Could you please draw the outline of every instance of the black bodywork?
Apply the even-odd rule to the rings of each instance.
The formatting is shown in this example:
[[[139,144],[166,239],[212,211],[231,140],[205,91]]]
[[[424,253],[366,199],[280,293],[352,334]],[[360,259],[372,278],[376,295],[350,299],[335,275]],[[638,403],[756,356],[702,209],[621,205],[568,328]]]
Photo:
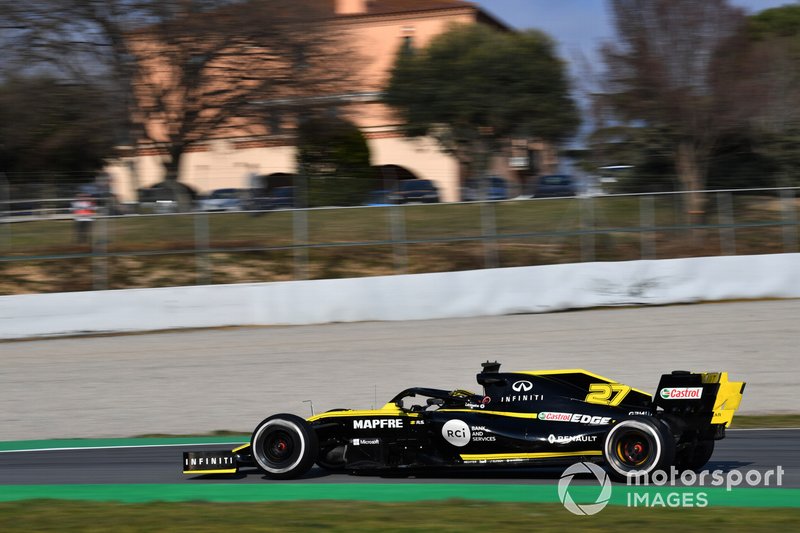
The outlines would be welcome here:
[[[568,464],[580,461],[602,462],[609,449],[605,439],[611,428],[624,421],[648,419],[662,427],[674,442],[673,456],[689,453],[700,443],[723,438],[725,429],[738,405],[745,384],[727,382],[727,375],[678,372],[663,375],[655,399],[645,392],[583,370],[524,372],[500,372],[500,364],[486,362],[476,379],[483,388],[483,395],[467,391],[415,387],[402,391],[382,408],[373,410],[334,410],[308,418],[305,422],[316,436],[315,462],[324,468],[348,471],[366,471],[483,465],[507,466],[545,464]],[[253,442],[232,451],[236,466],[255,466]],[[185,454],[185,473],[203,473],[201,468],[186,468],[192,454]],[[695,398],[665,396],[695,394]]]

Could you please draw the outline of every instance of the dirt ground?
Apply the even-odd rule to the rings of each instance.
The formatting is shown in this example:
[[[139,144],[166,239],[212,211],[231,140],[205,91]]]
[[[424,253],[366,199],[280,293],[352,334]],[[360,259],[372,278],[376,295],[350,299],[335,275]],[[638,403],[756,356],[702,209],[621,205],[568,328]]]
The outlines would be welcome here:
[[[474,378],[484,360],[499,360],[507,370],[583,368],[653,393],[661,374],[677,369],[697,371],[729,371],[731,379],[748,381],[741,409],[742,414],[796,412],[800,299],[577,311],[546,314],[422,321],[351,323],[307,326],[238,328],[8,342],[0,343],[0,437],[4,440],[45,438],[123,436],[159,433],[202,433],[223,429],[247,432],[260,420],[276,411],[307,415],[332,408],[380,406],[402,389],[412,386],[479,390]]]

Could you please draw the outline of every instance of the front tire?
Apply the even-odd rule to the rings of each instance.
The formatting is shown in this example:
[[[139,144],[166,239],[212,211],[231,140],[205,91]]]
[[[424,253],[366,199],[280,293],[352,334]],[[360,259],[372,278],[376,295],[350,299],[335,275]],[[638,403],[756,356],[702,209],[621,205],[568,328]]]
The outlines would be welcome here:
[[[642,474],[650,475],[657,470],[665,470],[675,462],[675,442],[671,431],[666,425],[654,419],[640,417],[621,421],[612,427],[606,435],[603,451],[605,459],[615,477],[623,479]]]
[[[318,440],[315,432],[304,419],[294,415],[286,414],[278,414],[270,417],[258,424],[251,437],[251,448],[253,456],[258,466],[270,479],[290,479],[299,477],[306,473],[313,465],[318,453]]]

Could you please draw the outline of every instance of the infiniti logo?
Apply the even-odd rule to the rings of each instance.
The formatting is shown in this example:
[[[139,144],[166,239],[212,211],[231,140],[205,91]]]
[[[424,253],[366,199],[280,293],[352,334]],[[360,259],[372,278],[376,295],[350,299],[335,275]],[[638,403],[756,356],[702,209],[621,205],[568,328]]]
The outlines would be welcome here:
[[[512,385],[512,389],[516,392],[526,392],[532,390],[533,386],[531,382],[527,381],[517,381]]]

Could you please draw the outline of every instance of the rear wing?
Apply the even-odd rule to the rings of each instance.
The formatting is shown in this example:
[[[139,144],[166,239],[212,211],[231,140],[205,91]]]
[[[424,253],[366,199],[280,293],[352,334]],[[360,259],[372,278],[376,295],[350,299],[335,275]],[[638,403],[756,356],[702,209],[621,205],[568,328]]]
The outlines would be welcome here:
[[[723,425],[728,428],[735,412],[740,404],[745,386],[745,382],[738,382],[728,381],[728,372],[718,372],[696,373],[681,371],[675,371],[670,374],[662,374],[654,400],[656,406],[671,414],[682,415],[710,415],[710,423]]]

